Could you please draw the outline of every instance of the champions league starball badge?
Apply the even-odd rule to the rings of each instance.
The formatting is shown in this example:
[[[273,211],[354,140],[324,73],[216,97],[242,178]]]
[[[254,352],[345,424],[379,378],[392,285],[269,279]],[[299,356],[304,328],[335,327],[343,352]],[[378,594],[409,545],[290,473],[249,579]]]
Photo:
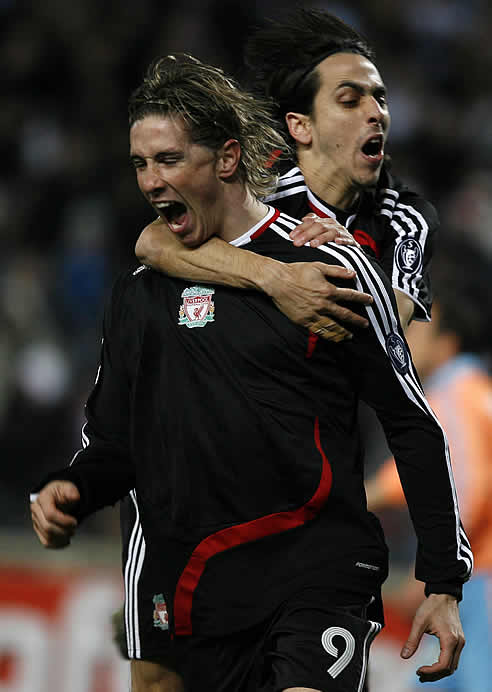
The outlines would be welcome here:
[[[407,373],[409,369],[409,364],[410,360],[408,351],[404,341],[398,334],[393,332],[386,337],[386,349],[393,365],[398,372],[403,375]]]
[[[407,238],[398,245],[396,252],[396,262],[399,269],[404,273],[409,274],[413,274],[418,272],[422,265],[422,250],[420,244],[412,238]]]

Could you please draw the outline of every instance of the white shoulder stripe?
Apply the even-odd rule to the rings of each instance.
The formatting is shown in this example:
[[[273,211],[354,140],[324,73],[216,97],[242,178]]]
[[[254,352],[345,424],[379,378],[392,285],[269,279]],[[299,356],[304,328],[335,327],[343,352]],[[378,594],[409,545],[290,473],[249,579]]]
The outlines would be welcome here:
[[[304,182],[304,177],[301,173],[294,175],[289,176],[291,177],[286,177],[282,176],[278,181],[277,188],[284,187],[291,185],[295,183]]]
[[[422,306],[419,300],[423,266],[423,261],[429,228],[427,222],[420,212],[410,205],[398,203],[392,214],[387,213],[391,219],[390,224],[396,234],[392,276],[392,285],[408,295]],[[407,261],[405,253],[409,248],[413,253],[413,259]],[[409,246],[410,239],[418,245]]]
[[[286,173],[282,174],[281,179],[287,178],[298,174],[302,175],[300,168],[296,165],[288,171]]]
[[[396,203],[396,199],[390,198],[386,198],[382,201],[381,205],[384,206],[386,206],[392,209],[395,207]]]
[[[307,188],[305,184],[302,184],[297,186],[277,192],[271,194],[265,197],[263,201],[268,203],[273,201],[277,199],[283,198],[307,191]]]
[[[381,191],[383,194],[393,196],[398,199],[399,195],[398,191],[395,190],[390,188],[382,188]]]

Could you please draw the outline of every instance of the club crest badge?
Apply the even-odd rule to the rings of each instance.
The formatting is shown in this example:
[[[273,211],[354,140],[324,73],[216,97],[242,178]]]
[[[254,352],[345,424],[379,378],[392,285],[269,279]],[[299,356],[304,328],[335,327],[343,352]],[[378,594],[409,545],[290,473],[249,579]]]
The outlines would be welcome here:
[[[412,238],[407,238],[400,243],[396,251],[396,262],[398,267],[403,273],[410,274],[418,272],[422,265],[422,250],[420,244]]]
[[[386,337],[386,348],[389,356],[396,370],[402,375],[407,373],[409,369],[409,353],[404,341],[398,334],[393,332]]]
[[[162,593],[154,595],[153,600],[154,605],[153,618],[153,627],[163,630],[169,630],[168,615],[166,602]]]
[[[181,295],[183,302],[179,310],[179,325],[184,325],[189,328],[202,327],[208,323],[214,321],[215,306],[212,297],[215,291],[214,289],[201,286],[194,286],[184,290]]]

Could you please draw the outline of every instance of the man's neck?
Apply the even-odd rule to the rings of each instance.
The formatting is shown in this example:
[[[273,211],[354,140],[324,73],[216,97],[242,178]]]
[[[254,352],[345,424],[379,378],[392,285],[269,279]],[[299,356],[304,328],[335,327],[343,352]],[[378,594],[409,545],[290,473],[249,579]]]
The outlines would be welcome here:
[[[348,211],[354,208],[359,198],[360,193],[358,189],[345,179],[343,175],[335,171],[327,175],[326,167],[303,158],[299,158],[298,164],[306,182],[311,191],[327,204],[341,210]]]
[[[264,218],[268,211],[268,206],[259,200],[243,187],[235,189],[231,188],[224,206],[224,216],[221,230],[217,235],[227,242],[231,242],[242,235]]]

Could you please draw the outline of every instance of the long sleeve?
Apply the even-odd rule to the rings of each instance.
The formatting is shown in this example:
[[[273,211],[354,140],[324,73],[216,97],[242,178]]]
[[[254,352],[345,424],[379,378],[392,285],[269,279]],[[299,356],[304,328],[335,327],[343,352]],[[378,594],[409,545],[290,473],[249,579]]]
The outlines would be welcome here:
[[[469,543],[461,524],[447,441],[445,434],[428,403],[416,374],[406,342],[398,320],[394,296],[382,271],[360,252],[347,248],[329,252],[345,265],[357,270],[357,288],[373,294],[374,304],[366,309],[371,328],[359,332],[345,348],[354,377],[353,382],[363,400],[374,409],[382,425],[395,460],[418,541],[416,564],[416,578],[430,585],[441,585],[444,591],[451,585],[457,585],[469,579],[473,561]]]
[[[54,471],[44,478],[39,489],[51,480],[71,480],[78,488],[82,497],[76,513],[81,518],[117,501],[128,493],[135,485],[135,476],[131,450],[130,431],[131,381],[128,363],[136,360],[137,343],[135,337],[136,326],[129,300],[125,297],[124,280],[120,279],[115,285],[111,299],[105,311],[101,352],[101,359],[93,389],[86,404],[85,411],[87,421],[82,429],[82,448],[76,453],[68,467]]]

